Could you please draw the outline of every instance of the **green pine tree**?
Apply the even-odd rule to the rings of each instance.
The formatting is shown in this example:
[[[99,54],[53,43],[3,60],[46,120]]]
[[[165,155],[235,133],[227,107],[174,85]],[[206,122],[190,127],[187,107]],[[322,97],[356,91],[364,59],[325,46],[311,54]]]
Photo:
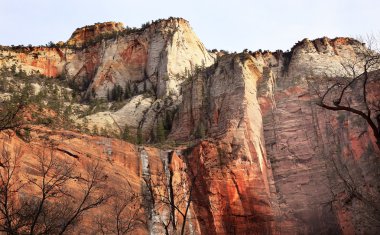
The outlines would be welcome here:
[[[197,128],[196,130],[195,137],[199,139],[204,139],[206,135],[206,131],[204,126],[203,123],[200,123]]]
[[[129,99],[131,97],[131,93],[130,88],[128,83],[125,87],[124,95],[124,99]]]
[[[126,124],[124,128],[122,133],[121,138],[126,141],[130,139],[130,133],[128,125]]]
[[[97,124],[93,125],[92,130],[92,134],[95,135],[99,135],[99,131],[97,125],[95,125]]]
[[[166,137],[165,132],[165,130],[163,122],[160,118],[157,123],[156,132],[157,142],[162,143],[164,142]]]
[[[143,139],[142,132],[141,128],[138,128],[137,130],[136,143],[139,144],[143,144],[144,140]]]

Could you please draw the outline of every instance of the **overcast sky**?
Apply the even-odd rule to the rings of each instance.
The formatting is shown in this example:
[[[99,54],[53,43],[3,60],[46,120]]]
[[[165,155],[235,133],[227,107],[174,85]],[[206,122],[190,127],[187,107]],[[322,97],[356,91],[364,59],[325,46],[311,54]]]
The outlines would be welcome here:
[[[0,45],[6,45],[31,44],[36,45],[45,44],[50,41],[66,41],[76,28],[98,22],[111,21],[118,21],[132,27],[138,27],[143,23],[160,18],[167,18],[171,16],[184,18],[189,21],[193,29],[208,49],[218,48],[233,51],[242,51],[245,47],[251,50],[264,49],[274,50],[279,49],[285,50],[290,49],[297,41],[307,38],[346,36],[356,37],[360,35],[380,33],[380,0],[237,0],[131,0],[17,0],[0,0]]]

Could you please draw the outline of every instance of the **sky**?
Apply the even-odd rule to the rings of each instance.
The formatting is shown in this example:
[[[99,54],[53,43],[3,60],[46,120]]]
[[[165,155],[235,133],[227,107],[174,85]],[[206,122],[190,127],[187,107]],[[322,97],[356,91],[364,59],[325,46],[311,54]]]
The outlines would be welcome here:
[[[181,17],[189,21],[192,28],[208,49],[221,49],[240,52],[246,48],[253,51],[260,49],[273,51],[277,49],[288,50],[297,42],[305,38],[313,39],[325,36],[332,38],[339,36],[359,37],[369,34],[380,34],[380,0],[374,0],[233,0],[132,0],[33,0],[0,0],[0,45],[17,45],[22,44],[43,45],[51,41],[55,42],[67,40],[76,28],[95,23],[109,21],[123,22],[125,26],[140,27],[143,23],[160,18]]]

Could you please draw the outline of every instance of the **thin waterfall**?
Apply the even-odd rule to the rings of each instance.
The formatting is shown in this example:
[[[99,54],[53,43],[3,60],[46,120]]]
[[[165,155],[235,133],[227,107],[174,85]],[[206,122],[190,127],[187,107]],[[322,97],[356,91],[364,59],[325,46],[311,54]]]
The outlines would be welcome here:
[[[152,195],[151,195],[147,185],[145,183],[150,181],[151,177],[149,161],[149,157],[144,147],[139,147],[138,151],[139,150],[142,167],[142,176],[144,180],[143,186],[142,188],[145,201],[146,206],[147,204],[148,214],[149,212],[148,224],[149,234],[153,235],[160,234],[162,233],[158,230],[156,225],[160,223],[160,219],[152,203]]]

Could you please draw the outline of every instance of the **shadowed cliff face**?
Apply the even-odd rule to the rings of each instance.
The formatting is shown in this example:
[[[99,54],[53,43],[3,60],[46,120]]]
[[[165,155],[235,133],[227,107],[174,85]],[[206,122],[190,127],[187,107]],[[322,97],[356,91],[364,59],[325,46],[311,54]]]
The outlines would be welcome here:
[[[314,89],[325,90],[326,68],[338,75],[342,73],[341,63],[353,57],[358,42],[341,39],[324,41],[327,49],[317,49],[320,41],[303,41],[292,50],[291,55],[266,53],[262,54],[226,56],[216,62],[213,66],[184,85],[183,101],[175,120],[170,138],[175,139],[185,139],[191,136],[196,136],[198,125],[202,122],[207,136],[213,139],[213,143],[204,143],[197,145],[195,155],[200,157],[207,156],[210,162],[204,166],[210,174],[202,180],[203,184],[199,186],[199,210],[203,217],[208,216],[201,224],[205,230],[211,226],[219,233],[255,233],[259,234],[276,232],[288,234],[343,233],[359,232],[364,230],[372,233],[376,231],[364,217],[375,217],[371,208],[379,198],[378,183],[373,177],[378,178],[378,172],[372,167],[379,164],[379,153],[369,127],[360,117],[347,113],[338,113],[326,110],[316,105],[317,97]],[[349,198],[352,185],[372,202],[356,198],[346,204],[342,203],[342,198]],[[378,97],[380,93],[373,88],[379,85],[378,79],[371,86],[371,96]],[[353,96],[360,90],[360,86],[352,91]],[[245,205],[239,207],[231,206],[236,204]],[[328,54],[330,48],[335,53]],[[208,192],[206,200],[204,195]]]
[[[363,49],[363,44],[348,38],[304,40],[296,44],[290,52],[262,52],[225,55],[216,59],[207,51],[186,22],[180,18],[156,22],[140,30],[94,43],[85,48],[35,48],[23,52],[1,51],[0,63],[9,67],[15,63],[6,56],[14,58],[21,67],[28,72],[35,70],[52,77],[63,74],[76,83],[91,97],[104,97],[115,84],[123,85],[133,82],[140,90],[147,89],[155,93],[154,97],[135,96],[128,100],[124,107],[113,113],[106,113],[120,126],[143,127],[143,134],[149,138],[161,109],[156,107],[166,103],[167,96],[174,100],[169,106],[176,110],[168,140],[182,142],[202,138],[202,141],[193,141],[191,147],[185,146],[164,151],[156,148],[139,147],[116,140],[103,140],[99,137],[82,136],[78,134],[60,143],[60,148],[79,157],[80,163],[98,159],[104,160],[112,180],[109,187],[117,187],[119,174],[126,176],[136,192],[148,193],[144,180],[163,176],[186,182],[184,188],[190,187],[188,172],[199,172],[193,193],[193,200],[186,228],[189,233],[202,234],[376,234],[378,227],[374,226],[374,209],[379,208],[379,150],[368,125],[358,116],[344,112],[328,111],[316,105],[317,91],[324,92],[329,77],[341,75],[343,71],[341,64],[356,58],[359,49]],[[169,213],[144,197],[142,203],[146,214],[147,226],[141,229],[141,233],[163,234],[165,229],[160,221],[167,219]],[[119,24],[105,24],[77,30],[69,41],[85,43],[103,32],[123,32]],[[374,79],[369,86],[369,95],[373,101],[380,98],[380,82]],[[350,91],[354,107],[360,107],[358,88],[353,87]],[[110,156],[99,150],[110,146],[113,150]],[[47,136],[67,136],[64,132],[52,133]],[[90,117],[99,122],[104,113]],[[33,165],[33,154],[26,159]],[[21,141],[14,135],[12,141]],[[36,136],[36,143],[43,141]]]

